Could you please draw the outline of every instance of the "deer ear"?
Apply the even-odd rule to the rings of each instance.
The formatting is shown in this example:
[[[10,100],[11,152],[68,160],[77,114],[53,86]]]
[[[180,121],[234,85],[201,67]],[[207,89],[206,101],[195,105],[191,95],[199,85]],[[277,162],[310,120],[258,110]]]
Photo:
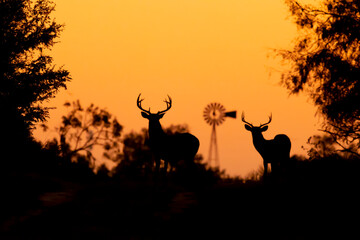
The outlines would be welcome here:
[[[149,118],[149,114],[145,113],[146,112],[141,112],[141,114],[143,118],[147,118],[148,119]]]
[[[246,124],[245,125],[245,129],[249,131],[253,130],[252,129],[250,125]]]
[[[267,130],[268,128],[268,126],[264,126],[260,129],[261,131],[262,132],[263,132]]]
[[[157,116],[159,116],[159,120],[160,119],[163,117],[165,113],[162,113]]]

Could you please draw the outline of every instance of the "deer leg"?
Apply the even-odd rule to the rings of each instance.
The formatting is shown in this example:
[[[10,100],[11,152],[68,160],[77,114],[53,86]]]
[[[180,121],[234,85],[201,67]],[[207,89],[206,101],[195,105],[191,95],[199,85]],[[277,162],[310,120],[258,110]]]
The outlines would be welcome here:
[[[264,161],[264,170],[263,177],[266,177],[268,170],[268,163]]]

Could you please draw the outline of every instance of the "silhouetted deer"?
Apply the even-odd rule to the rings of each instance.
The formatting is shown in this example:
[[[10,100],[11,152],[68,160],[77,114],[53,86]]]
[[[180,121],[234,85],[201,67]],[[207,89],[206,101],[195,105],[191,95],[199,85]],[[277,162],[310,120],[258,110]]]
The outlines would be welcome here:
[[[264,177],[268,172],[268,164],[271,164],[271,171],[274,175],[279,174],[281,169],[289,160],[290,156],[291,142],[288,136],[282,134],[276,135],[274,139],[270,140],[264,139],[262,133],[268,129],[268,125],[272,119],[272,115],[269,116],[269,121],[264,124],[260,124],[260,126],[253,126],[250,122],[245,121],[245,116],[242,112],[242,120],[245,124],[245,128],[252,133],[253,143],[255,149],[259,152],[263,159],[264,169]]]
[[[159,120],[163,117],[166,112],[171,108],[172,104],[172,100],[168,95],[168,100],[164,99],[167,106],[165,110],[155,113],[151,113],[150,110],[146,110],[142,108],[141,103],[144,99],[140,99],[141,94],[138,95],[137,101],[137,105],[140,110],[143,117],[149,120],[149,126],[148,130],[149,136],[149,144],[152,151],[154,155],[156,166],[156,172],[159,172],[160,166],[160,159],[164,160],[164,168],[165,172],[167,171],[168,163],[170,163],[171,168],[175,167],[181,162],[186,166],[193,164],[194,158],[198,150],[199,146],[199,141],[196,137],[189,133],[180,133],[172,135],[167,135],[163,130]]]

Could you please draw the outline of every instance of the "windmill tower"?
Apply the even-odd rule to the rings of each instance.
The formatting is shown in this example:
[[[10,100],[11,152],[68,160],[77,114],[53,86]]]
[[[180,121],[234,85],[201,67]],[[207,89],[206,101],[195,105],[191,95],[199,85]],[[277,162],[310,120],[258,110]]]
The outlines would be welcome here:
[[[205,120],[208,124],[212,126],[211,138],[210,143],[208,159],[208,163],[210,167],[212,163],[214,160],[214,163],[215,167],[219,167],[219,161],[218,150],[216,132],[216,126],[218,126],[224,122],[226,117],[236,118],[236,111],[226,112],[224,106],[219,103],[209,103],[205,108],[203,114],[203,116]]]

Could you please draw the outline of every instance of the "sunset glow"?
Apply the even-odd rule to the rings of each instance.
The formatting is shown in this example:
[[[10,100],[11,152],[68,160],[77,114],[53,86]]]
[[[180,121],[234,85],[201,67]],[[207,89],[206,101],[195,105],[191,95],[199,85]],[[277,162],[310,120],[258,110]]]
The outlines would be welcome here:
[[[296,35],[296,28],[289,17],[288,10],[283,0],[255,0],[251,1],[229,0],[225,1],[213,0],[184,0],[178,1],[156,0],[147,1],[139,0],[110,0],[100,1],[63,0],[57,1],[54,16],[57,22],[65,24],[65,29],[52,52],[55,62],[69,70],[73,80],[68,85],[68,90],[60,92],[48,105],[58,107],[50,114],[49,125],[53,127],[58,126],[62,115],[66,114],[66,109],[62,106],[64,102],[78,99],[85,105],[92,103],[101,107],[106,107],[109,112],[115,115],[124,128],[124,134],[147,127],[148,122],[140,116],[140,111],[136,106],[136,98],[140,92],[145,99],[142,105],[155,111],[165,108],[163,100],[169,94],[173,100],[173,106],[160,121],[164,127],[174,124],[188,124],[191,132],[200,139],[200,153],[207,159],[210,141],[211,128],[204,120],[202,114],[208,103],[219,102],[229,111],[237,110],[238,119],[227,119],[217,130],[220,163],[220,167],[232,176],[239,175],[244,177],[262,164],[262,159],[252,144],[251,134],[244,129],[244,125],[239,117],[244,110],[247,120],[257,124],[268,120],[268,115],[272,112],[273,120],[264,136],[268,140],[280,133],[288,134],[292,142],[291,154],[306,154],[302,147],[311,135],[316,134],[319,127],[318,119],[315,115],[315,109],[305,96],[289,96],[287,90],[279,85],[283,68],[276,59],[270,56],[273,49],[289,48]],[[53,135],[36,131],[36,136],[43,140],[51,139]]]

